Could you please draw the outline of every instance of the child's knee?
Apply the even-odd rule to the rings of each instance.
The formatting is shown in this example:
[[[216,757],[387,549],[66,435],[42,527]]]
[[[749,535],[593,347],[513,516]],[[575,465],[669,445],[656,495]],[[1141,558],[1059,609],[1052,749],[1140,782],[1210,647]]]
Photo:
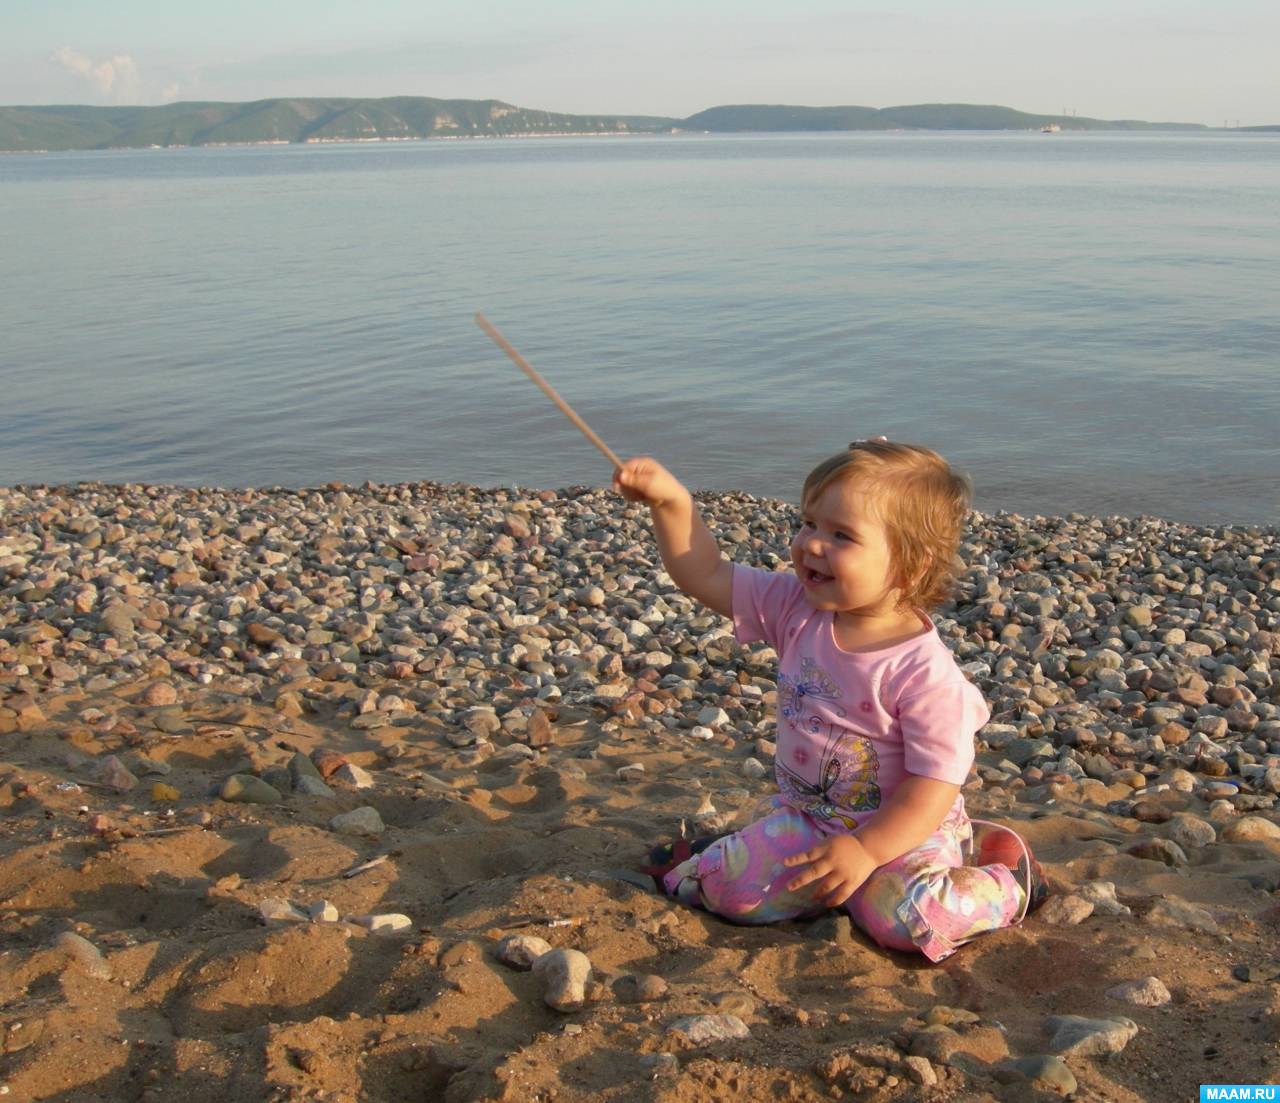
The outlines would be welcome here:
[[[743,925],[762,925],[775,922],[777,918],[770,909],[768,896],[760,893],[744,892],[739,889],[728,892],[708,891],[705,885],[702,893],[705,909],[730,922]]]
[[[695,874],[702,906],[720,916],[735,922],[752,923],[766,895],[768,872],[741,834],[734,834],[720,840],[698,856]]]
[[[854,924],[883,948],[901,951],[911,951],[918,948],[913,932],[904,921],[901,910],[907,895],[907,883],[902,875],[882,868],[872,873],[854,896],[849,899],[844,906]]]
[[[851,911],[856,908],[859,913],[891,916],[895,915],[899,904],[906,898],[908,887],[908,880],[899,873],[881,867],[872,873],[849,901],[848,906]]]
[[[794,873],[776,860],[768,861],[748,860],[730,844],[721,855],[703,855],[707,860],[699,869],[698,876],[702,906],[729,921],[746,925],[769,924],[813,910],[813,902],[787,890],[785,880]]]

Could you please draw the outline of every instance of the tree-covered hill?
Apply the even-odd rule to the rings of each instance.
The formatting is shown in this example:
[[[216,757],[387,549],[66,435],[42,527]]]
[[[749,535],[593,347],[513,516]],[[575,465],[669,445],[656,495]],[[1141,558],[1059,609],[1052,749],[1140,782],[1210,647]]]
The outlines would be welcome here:
[[[187,102],[153,107],[29,106],[0,108],[0,150],[49,150],[287,142],[345,141],[580,133],[640,132],[671,128],[677,120],[652,117],[570,115],[521,108],[495,100],[446,100],[422,97],[395,97],[379,99],[306,98],[276,99],[243,103]]]
[[[856,106],[814,107],[780,105],[733,105],[710,108],[683,120],[652,116],[572,115],[522,108],[496,100],[451,100],[406,96],[375,99],[319,98],[271,99],[246,103],[188,102],[149,107],[37,106],[0,107],[0,151],[16,151],[133,148],[277,142],[366,141],[453,137],[487,137],[560,134],[640,133],[677,130],[740,131],[846,131],[910,129],[977,130],[1026,130],[1056,124],[1062,129],[1207,129],[1197,124],[1166,124],[1030,114],[999,106],[936,104],[875,108]]]
[[[1002,106],[957,104],[921,104],[878,109],[859,106],[809,107],[774,105],[736,105],[715,107],[691,116],[682,123],[684,128],[717,131],[830,131],[924,129],[945,130],[1028,130],[1055,124],[1064,130],[1159,129],[1207,129],[1199,124],[1153,123],[1132,120],[1112,121],[1064,115],[1041,115],[1022,112]]]

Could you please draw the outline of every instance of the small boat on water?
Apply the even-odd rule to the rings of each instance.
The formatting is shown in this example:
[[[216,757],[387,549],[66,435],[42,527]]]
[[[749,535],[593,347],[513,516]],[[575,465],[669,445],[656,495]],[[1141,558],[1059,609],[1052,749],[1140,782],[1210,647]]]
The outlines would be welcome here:
[[[1052,134],[1061,132],[1061,125],[1054,123],[1049,123],[1041,127],[1041,133]]]

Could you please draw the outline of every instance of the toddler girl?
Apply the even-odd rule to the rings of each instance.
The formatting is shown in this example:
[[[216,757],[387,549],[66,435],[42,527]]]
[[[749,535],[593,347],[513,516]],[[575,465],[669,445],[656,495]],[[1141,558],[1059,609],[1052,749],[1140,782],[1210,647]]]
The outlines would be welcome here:
[[[615,473],[614,484],[627,499],[649,505],[663,564],[682,591],[733,620],[739,642],[766,640],[779,656],[775,774],[780,790],[765,816],[731,835],[659,847],[650,868],[662,891],[739,923],[763,924],[843,907],[858,926],[883,947],[919,951],[937,962],[980,933],[1018,923],[1046,894],[1042,873],[1019,835],[988,823],[976,839],[960,792],[974,758],[974,735],[990,717],[981,695],[964,677],[926,612],[949,594],[961,529],[969,507],[969,485],[930,449],[880,440],[856,442],[818,465],[803,482],[801,525],[790,547],[794,573],[759,570],[724,560],[685,487],[650,457],[629,460]]]

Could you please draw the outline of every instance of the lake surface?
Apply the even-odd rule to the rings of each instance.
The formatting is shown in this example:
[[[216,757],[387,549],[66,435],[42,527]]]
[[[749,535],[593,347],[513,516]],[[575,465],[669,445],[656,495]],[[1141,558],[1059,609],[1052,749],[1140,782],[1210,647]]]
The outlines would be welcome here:
[[[0,485],[97,480],[240,486],[430,480],[546,487],[609,481],[608,465],[472,323],[482,310],[620,454],[657,454],[691,485],[794,498],[805,470],[850,439],[877,435],[932,444],[975,478],[980,507],[1034,513],[1145,513],[1203,522],[1280,523],[1280,138],[1263,134],[897,134],[596,138],[66,153],[0,156]]]

